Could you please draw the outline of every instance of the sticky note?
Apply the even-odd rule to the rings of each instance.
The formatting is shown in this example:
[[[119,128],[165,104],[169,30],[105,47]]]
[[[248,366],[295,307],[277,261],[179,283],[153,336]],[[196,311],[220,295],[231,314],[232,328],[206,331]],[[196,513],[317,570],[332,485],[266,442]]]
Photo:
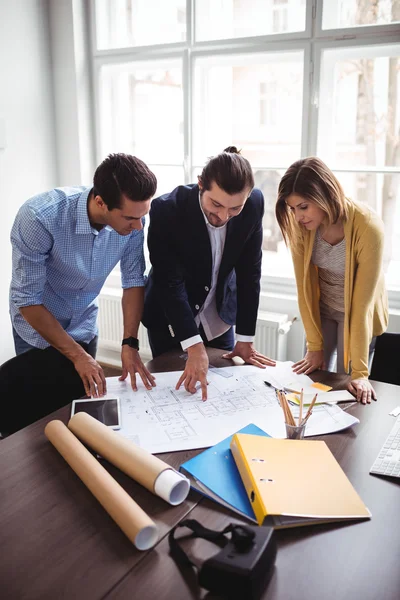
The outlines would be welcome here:
[[[320,383],[316,382],[312,384],[311,383],[311,387],[315,388],[323,392],[327,392],[333,389],[331,388],[333,387]]]

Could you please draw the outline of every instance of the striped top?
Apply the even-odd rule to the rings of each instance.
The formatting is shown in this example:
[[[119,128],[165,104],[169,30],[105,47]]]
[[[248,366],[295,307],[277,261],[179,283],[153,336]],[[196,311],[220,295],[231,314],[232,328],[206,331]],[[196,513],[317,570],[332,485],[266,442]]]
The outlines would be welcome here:
[[[338,244],[333,245],[322,239],[319,228],[316,233],[311,262],[318,267],[320,294],[320,303],[328,306],[340,312],[344,312],[344,294],[345,266],[346,252],[345,239],[341,240]]]

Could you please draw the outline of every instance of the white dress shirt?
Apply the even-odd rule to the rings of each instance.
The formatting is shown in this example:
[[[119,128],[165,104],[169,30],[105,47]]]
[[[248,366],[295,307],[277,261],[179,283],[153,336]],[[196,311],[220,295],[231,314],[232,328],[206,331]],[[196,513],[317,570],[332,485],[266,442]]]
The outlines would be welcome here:
[[[208,342],[222,335],[232,327],[222,320],[218,313],[216,305],[216,291],[219,271],[223,254],[226,236],[227,227],[227,223],[220,227],[213,226],[208,220],[206,215],[203,210],[201,202],[201,198],[199,193],[199,204],[204,217],[208,232],[211,246],[212,258],[212,274],[211,287],[204,303],[195,319],[196,325],[202,325]],[[182,349],[184,350],[202,341],[201,335],[195,335],[181,342]],[[254,336],[245,336],[236,334],[236,341],[253,342]]]

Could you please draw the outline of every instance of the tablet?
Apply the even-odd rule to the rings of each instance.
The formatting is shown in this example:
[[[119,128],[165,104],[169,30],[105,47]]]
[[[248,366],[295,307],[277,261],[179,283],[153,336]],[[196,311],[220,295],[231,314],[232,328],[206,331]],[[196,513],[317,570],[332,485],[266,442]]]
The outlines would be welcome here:
[[[121,425],[120,399],[116,397],[112,398],[96,399],[90,399],[74,400],[72,403],[71,417],[78,412],[86,412],[96,419],[113,429],[120,429]]]

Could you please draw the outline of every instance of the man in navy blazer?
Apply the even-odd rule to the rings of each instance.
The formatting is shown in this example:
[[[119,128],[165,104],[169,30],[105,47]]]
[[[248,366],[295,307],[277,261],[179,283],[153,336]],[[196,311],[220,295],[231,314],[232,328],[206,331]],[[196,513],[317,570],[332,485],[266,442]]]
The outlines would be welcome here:
[[[262,253],[264,199],[260,190],[254,189],[254,180],[250,163],[233,147],[229,147],[222,153],[210,159],[204,168],[197,185],[179,186],[171,192],[152,201],[148,237],[148,243],[152,268],[147,281],[143,322],[147,328],[153,358],[171,349],[187,349],[188,357],[185,369],[177,384],[177,390],[183,383],[186,390],[195,393],[197,380],[201,383],[203,401],[207,398],[207,381],[208,359],[204,345],[230,350],[224,357],[239,356],[247,363],[259,366],[274,365],[274,361],[257,352],[253,345],[259,300]],[[234,338],[233,325],[236,325],[236,345]]]

